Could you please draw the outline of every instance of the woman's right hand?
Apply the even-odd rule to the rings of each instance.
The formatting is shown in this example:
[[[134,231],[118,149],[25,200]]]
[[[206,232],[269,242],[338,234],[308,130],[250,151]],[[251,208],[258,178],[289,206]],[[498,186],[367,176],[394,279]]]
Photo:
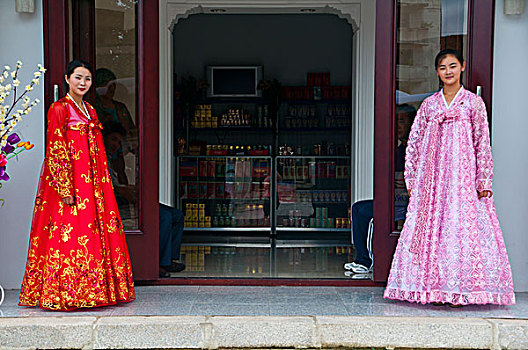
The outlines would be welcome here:
[[[63,202],[68,205],[71,206],[74,204],[74,197],[72,196],[68,196],[70,197],[66,197],[62,199]]]

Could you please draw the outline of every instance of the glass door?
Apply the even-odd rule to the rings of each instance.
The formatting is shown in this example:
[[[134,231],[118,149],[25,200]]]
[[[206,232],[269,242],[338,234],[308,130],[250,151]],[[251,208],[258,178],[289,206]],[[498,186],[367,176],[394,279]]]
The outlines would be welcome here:
[[[435,56],[440,50],[448,48],[458,50],[465,58],[467,54],[467,42],[468,0],[449,0],[425,2],[418,2],[406,0],[398,0],[397,5],[396,75],[396,82],[394,114],[393,123],[395,132],[393,139],[393,162],[392,166],[394,174],[393,189],[394,196],[392,232],[399,232],[403,226],[409,198],[404,179],[404,169],[406,145],[410,130],[417,110],[424,99],[437,91],[439,87],[439,81],[436,75],[435,62]],[[462,83],[465,84],[466,76],[462,75]]]
[[[112,129],[117,136],[113,150],[109,157],[118,171],[119,182],[116,186],[122,188],[120,208],[126,232],[135,280],[153,280],[158,278],[158,168],[158,109],[159,74],[157,70],[158,54],[158,27],[144,24],[158,22],[158,4],[137,0],[75,0],[53,1],[45,0],[43,4],[44,25],[45,61],[48,72],[45,89],[47,108],[56,96],[64,96],[64,68],[71,59],[83,59],[90,62],[96,70],[92,92],[89,100],[96,108],[106,130]]]
[[[459,50],[466,59],[467,67],[463,77],[465,87],[475,92],[478,86],[482,87],[483,95],[489,109],[491,93],[491,80],[492,36],[489,28],[493,28],[493,1],[478,1],[466,0],[431,0],[427,1],[398,0],[396,1],[377,1],[377,14],[375,124],[374,250],[374,279],[378,281],[386,281],[398,236],[405,220],[407,204],[409,198],[403,177],[406,141],[417,110],[424,99],[437,91],[440,87],[434,64],[435,55],[441,50],[447,48]]]

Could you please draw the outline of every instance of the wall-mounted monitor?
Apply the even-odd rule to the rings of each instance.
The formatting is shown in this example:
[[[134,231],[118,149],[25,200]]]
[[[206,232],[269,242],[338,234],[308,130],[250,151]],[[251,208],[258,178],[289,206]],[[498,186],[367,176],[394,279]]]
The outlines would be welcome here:
[[[262,66],[207,66],[207,76],[209,84],[208,93],[208,97],[261,97],[261,91],[257,89],[258,84],[262,78]]]

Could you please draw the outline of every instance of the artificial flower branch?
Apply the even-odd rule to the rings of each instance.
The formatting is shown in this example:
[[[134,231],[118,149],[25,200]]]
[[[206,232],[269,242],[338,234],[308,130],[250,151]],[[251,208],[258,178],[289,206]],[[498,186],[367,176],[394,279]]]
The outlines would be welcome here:
[[[21,83],[18,78],[19,72],[22,67],[22,62],[17,60],[16,69],[12,71],[10,67],[6,65],[3,71],[0,75],[0,181],[9,181],[9,176],[6,172],[6,167],[9,160],[16,157],[24,151],[32,149],[35,146],[28,141],[21,141],[20,137],[13,131],[16,125],[22,120],[22,116],[30,114],[32,108],[40,102],[38,99],[32,100],[26,95],[33,90],[34,85],[38,85],[42,75],[47,70],[40,64],[38,64],[38,70],[33,73],[33,78],[30,83],[26,86],[23,93],[17,96],[17,90]],[[6,98],[12,94],[13,100],[12,105],[4,105]],[[14,110],[21,100],[23,100],[21,109]],[[5,85],[2,84],[11,76],[12,82]],[[0,199],[2,206],[4,201]]]
[[[42,74],[46,72],[46,69],[40,64],[38,64],[38,70],[34,73],[34,77],[31,82],[31,83],[26,86],[24,93],[17,97],[17,88],[20,84],[20,80],[18,78],[18,73],[22,66],[22,62],[18,61],[15,70],[10,73],[11,69],[8,65],[4,66],[4,70],[0,77],[0,146],[3,147],[7,144],[7,135],[13,131],[15,126],[21,121],[22,115],[26,115],[31,112],[31,108],[40,102],[37,98],[33,102],[25,95],[29,92],[33,90],[34,85],[38,85]],[[5,106],[2,104],[11,93],[11,88],[13,92],[13,104]],[[23,109],[11,114],[22,98],[24,98]],[[1,85],[8,78],[10,74],[13,80],[11,84]]]

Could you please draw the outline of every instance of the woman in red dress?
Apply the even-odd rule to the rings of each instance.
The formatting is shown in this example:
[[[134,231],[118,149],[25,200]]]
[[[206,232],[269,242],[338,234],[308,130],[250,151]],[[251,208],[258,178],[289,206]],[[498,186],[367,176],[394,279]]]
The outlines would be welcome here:
[[[69,63],[65,77],[70,90],[65,97],[52,104],[48,113],[47,148],[37,193],[31,230],[27,263],[19,300],[20,306],[38,306],[44,309],[57,310],[68,310],[95,307],[133,301],[135,296],[131,266],[122,225],[109,174],[100,124],[94,108],[82,100],[92,84],[93,68],[86,62],[78,60]]]

